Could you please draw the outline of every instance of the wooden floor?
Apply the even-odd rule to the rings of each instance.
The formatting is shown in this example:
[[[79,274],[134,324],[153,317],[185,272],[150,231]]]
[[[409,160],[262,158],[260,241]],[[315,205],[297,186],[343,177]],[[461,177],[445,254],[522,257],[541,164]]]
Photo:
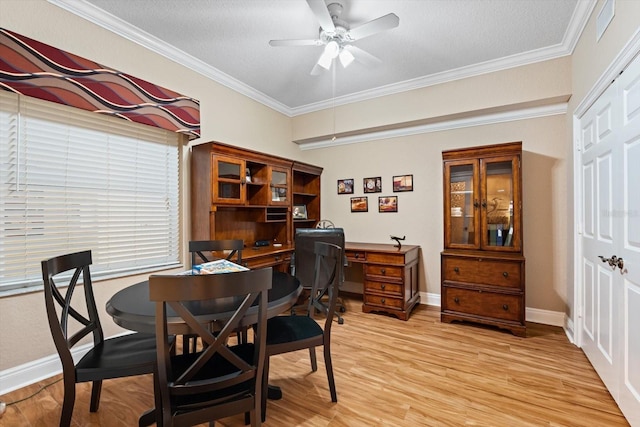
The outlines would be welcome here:
[[[307,351],[277,356],[271,359],[271,383],[283,387],[283,400],[269,401],[265,426],[350,426],[519,426],[624,426],[628,424],[581,350],[570,344],[561,328],[529,324],[527,338],[518,338],[506,332],[475,326],[439,323],[439,308],[418,306],[407,322],[384,315],[362,313],[360,300],[348,298],[344,325],[333,324],[332,349],[339,402],[331,402],[320,352],[318,372],[311,373]],[[99,413],[89,414],[88,405],[90,391],[88,383],[78,385],[72,426],[135,426],[140,413],[152,406],[152,378],[146,376],[133,378],[104,381]],[[58,426],[62,397],[62,383],[57,382],[29,399],[10,405],[0,421],[0,426]],[[5,403],[20,400],[60,377],[56,377],[0,397]],[[244,426],[244,416],[219,421],[216,426]]]

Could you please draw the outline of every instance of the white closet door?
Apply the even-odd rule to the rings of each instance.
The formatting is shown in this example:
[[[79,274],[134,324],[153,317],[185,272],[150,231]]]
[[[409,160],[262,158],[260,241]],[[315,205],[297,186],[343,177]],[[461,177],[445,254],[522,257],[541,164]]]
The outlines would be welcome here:
[[[581,237],[582,253],[582,303],[583,311],[582,348],[632,426],[640,426],[640,164],[640,57],[638,57],[580,119],[581,163],[581,209],[583,228]],[[612,262],[603,262],[603,258]]]

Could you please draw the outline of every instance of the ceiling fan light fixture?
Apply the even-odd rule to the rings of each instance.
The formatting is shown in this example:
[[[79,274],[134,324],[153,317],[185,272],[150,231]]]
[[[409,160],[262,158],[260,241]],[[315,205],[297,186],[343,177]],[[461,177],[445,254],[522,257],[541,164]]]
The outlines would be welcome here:
[[[340,51],[340,47],[336,41],[334,40],[330,40],[332,41],[328,42],[324,50],[324,54],[329,56],[332,59],[336,58],[338,55]]]
[[[351,64],[354,60],[355,59],[352,53],[348,50],[344,48],[340,51],[339,55],[339,59],[343,67],[345,68]]]
[[[317,64],[324,68],[324,69],[328,70],[332,67],[331,66],[333,60],[334,59],[330,56],[325,52],[319,57]]]

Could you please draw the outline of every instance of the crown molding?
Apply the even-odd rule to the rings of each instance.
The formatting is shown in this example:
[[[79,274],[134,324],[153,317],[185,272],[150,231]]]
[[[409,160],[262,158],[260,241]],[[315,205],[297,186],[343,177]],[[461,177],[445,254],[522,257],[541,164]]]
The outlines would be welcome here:
[[[174,47],[83,0],[46,0],[51,3],[171,60],[289,117],[293,117],[325,109],[426,87],[548,60],[572,54],[576,44],[598,0],[579,1],[561,44],[499,59],[430,75],[356,93],[298,107],[289,107],[192,56]]]
[[[411,126],[395,129],[360,133],[356,135],[341,137],[328,136],[324,139],[314,139],[313,142],[295,141],[303,151],[379,140],[458,129],[462,128],[495,124],[563,114],[567,114],[568,102],[556,103],[558,104],[520,109],[511,111],[480,115],[466,118],[442,121],[423,125]]]

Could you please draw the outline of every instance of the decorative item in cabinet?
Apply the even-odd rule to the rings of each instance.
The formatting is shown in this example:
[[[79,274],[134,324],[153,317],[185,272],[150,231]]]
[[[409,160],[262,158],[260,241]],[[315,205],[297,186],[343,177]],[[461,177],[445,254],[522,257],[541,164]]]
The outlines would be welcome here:
[[[444,197],[444,238],[445,246],[441,258],[442,277],[441,298],[441,321],[448,322],[459,320],[486,324],[506,329],[519,336],[526,336],[525,314],[525,285],[522,226],[521,142],[443,151]]]

